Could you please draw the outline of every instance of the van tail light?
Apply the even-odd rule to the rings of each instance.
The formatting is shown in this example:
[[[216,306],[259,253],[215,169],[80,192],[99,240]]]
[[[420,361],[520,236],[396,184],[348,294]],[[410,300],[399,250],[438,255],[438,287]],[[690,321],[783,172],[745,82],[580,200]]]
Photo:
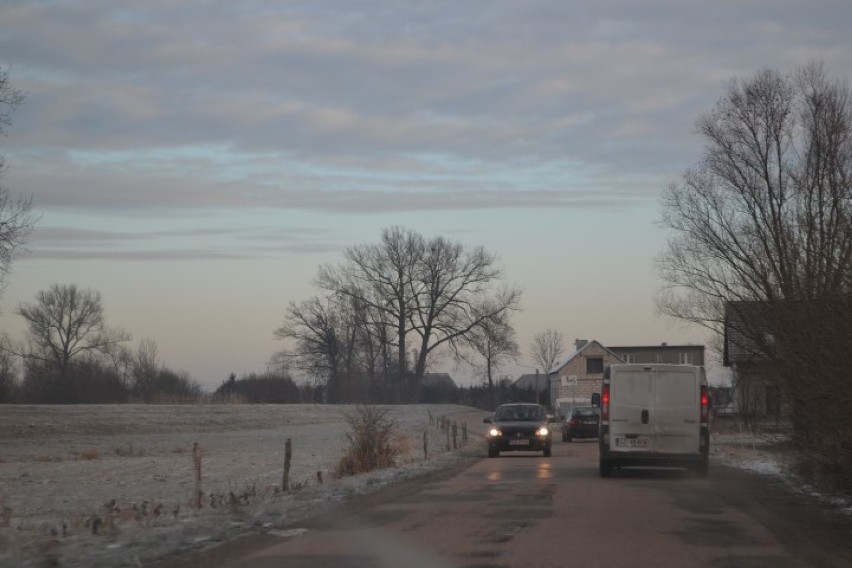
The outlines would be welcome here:
[[[601,398],[601,412],[600,410],[602,420],[609,420],[610,402],[610,385],[603,385],[602,389]]]
[[[709,417],[709,396],[708,392],[707,387],[702,385],[700,392],[701,405],[700,414],[700,420],[702,424],[707,424]]]

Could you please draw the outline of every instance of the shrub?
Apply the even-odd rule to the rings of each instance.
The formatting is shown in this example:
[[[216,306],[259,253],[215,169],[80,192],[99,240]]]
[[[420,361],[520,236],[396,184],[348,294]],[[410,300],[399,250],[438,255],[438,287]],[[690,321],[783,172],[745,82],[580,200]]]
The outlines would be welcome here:
[[[99,456],[97,450],[89,448],[82,451],[79,457],[84,460],[96,460]]]
[[[399,433],[399,424],[389,416],[389,412],[373,406],[362,406],[358,405],[351,414],[346,415],[346,420],[351,430],[346,435],[349,446],[339,462],[336,471],[337,476],[353,475],[393,466],[402,449],[400,441],[403,437]]]

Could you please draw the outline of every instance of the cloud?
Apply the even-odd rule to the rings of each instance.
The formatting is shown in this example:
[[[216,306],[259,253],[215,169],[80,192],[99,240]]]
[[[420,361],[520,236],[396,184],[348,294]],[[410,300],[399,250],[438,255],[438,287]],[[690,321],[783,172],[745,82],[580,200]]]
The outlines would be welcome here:
[[[0,10],[5,29],[0,47],[29,98],[16,114],[9,154],[16,187],[33,194],[43,207],[137,209],[275,207],[337,212],[402,211],[518,207],[620,207],[621,194],[612,187],[626,179],[646,198],[694,160],[700,146],[693,134],[694,119],[715,101],[730,78],[768,65],[788,68],[822,54],[837,73],[852,73],[852,51],[844,24],[852,14],[846,3],[830,3],[814,11],[809,1],[732,3],[709,12],[692,3],[663,0],[652,2],[489,2],[487,11],[462,2],[405,3],[369,0],[342,4],[338,1],[215,3],[186,1],[176,5],[171,2],[4,3]],[[506,183],[507,170],[519,163],[516,183]]]

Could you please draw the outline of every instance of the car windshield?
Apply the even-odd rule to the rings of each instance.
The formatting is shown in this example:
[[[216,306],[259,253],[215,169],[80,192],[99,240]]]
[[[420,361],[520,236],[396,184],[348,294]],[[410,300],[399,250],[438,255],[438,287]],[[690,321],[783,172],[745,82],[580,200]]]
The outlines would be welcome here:
[[[545,414],[542,408],[537,406],[526,406],[519,405],[515,406],[506,406],[498,408],[495,414],[495,420],[500,421],[541,421],[545,419]]]

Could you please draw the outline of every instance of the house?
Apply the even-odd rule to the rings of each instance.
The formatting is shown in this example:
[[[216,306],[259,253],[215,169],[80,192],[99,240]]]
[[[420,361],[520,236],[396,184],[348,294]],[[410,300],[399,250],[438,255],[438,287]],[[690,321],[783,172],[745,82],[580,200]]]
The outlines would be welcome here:
[[[776,318],[772,309],[762,302],[730,302],[725,305],[724,331],[723,364],[732,369],[733,399],[736,411],[745,415],[746,419],[758,419],[770,417],[779,418],[788,411],[782,407],[782,396],[770,367],[769,356],[775,344],[775,334]]]
[[[575,344],[575,350],[564,358],[548,372],[548,382],[550,390],[550,399],[554,407],[558,409],[560,404],[560,399],[574,401],[590,402],[593,393],[600,393],[604,371],[607,366],[623,362],[620,357],[595,340],[589,340],[576,339]]]

